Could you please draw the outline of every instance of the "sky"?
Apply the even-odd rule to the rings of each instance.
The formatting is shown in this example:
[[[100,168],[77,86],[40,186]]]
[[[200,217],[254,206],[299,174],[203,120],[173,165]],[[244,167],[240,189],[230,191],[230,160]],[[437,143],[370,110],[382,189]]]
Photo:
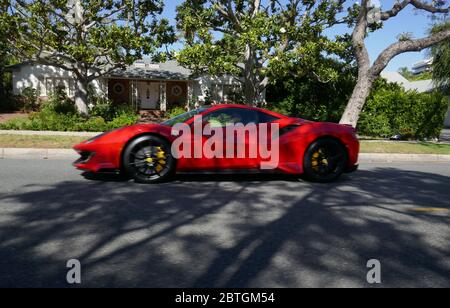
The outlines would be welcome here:
[[[408,32],[412,33],[413,38],[420,38],[426,35],[431,23],[428,13],[418,12],[411,7],[408,7],[397,16],[385,22],[383,28],[375,32],[370,34],[366,41],[366,45],[370,54],[371,60],[374,61],[379,53],[391,44],[397,42],[397,36],[402,33]],[[426,51],[420,52],[413,52],[401,54],[392,60],[385,71],[396,71],[402,67],[406,67],[411,68],[417,62],[429,57]],[[180,0],[166,0],[163,16],[168,19],[174,24],[175,22],[176,6],[183,2]],[[392,7],[394,0],[373,0],[380,3],[382,10],[386,10]],[[351,31],[343,26],[327,31],[329,35],[339,34],[345,31]],[[180,48],[181,44],[176,44],[174,48]]]

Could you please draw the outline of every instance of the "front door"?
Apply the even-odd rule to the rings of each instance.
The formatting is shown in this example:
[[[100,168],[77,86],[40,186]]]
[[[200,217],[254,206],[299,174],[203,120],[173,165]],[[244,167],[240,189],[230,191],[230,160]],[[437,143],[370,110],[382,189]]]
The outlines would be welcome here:
[[[155,82],[140,82],[138,85],[138,94],[140,101],[140,107],[143,109],[157,109],[158,101],[159,103],[160,94],[160,90],[159,83]]]

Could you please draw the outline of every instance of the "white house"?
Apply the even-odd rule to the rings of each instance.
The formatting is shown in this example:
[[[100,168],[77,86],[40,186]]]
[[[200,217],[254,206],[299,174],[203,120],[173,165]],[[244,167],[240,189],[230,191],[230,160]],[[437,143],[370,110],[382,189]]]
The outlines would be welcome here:
[[[116,104],[131,104],[140,110],[166,110],[176,106],[184,106],[189,102],[202,102],[208,98],[217,102],[234,102],[241,91],[241,83],[233,76],[223,76],[219,78],[208,76],[196,76],[189,70],[181,66],[175,61],[170,61],[163,63],[152,63],[146,60],[140,60],[123,70],[119,69],[108,75],[97,80],[92,84],[97,91],[106,95]],[[9,67],[13,80],[13,93],[18,96],[24,88],[31,87],[36,89],[40,98],[45,98],[57,87],[63,87],[69,97],[74,97],[76,88],[76,83],[72,73],[56,67],[29,62],[25,62]],[[266,97],[261,97],[262,101]]]
[[[431,72],[432,70],[433,58],[429,58],[418,62],[416,63],[412,66],[412,70],[415,75],[418,75],[425,72]]]
[[[414,90],[420,93],[430,92],[435,89],[435,85],[432,80],[409,81],[398,72],[382,72],[381,77],[385,78],[388,82],[397,83],[403,86],[407,90]],[[450,108],[449,108],[444,124],[446,127],[450,127]]]

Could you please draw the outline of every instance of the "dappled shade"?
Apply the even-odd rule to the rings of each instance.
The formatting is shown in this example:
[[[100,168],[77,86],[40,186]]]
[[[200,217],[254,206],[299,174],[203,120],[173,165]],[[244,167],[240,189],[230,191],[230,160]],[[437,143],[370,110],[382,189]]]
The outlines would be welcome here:
[[[26,186],[26,192],[0,193],[0,208],[3,214],[0,223],[0,286],[68,286],[65,281],[67,259],[76,258],[82,262],[82,286],[209,287],[249,287],[366,286],[367,260],[377,258],[382,262],[383,286],[448,286],[450,282],[450,215],[411,211],[411,207],[437,207],[450,208],[449,178],[435,174],[387,168],[377,168],[360,171],[333,184],[313,184],[299,181],[292,177],[251,175],[228,176],[222,175],[180,175],[175,182],[158,185],[138,185],[119,177],[107,176],[58,183],[53,186]],[[426,231],[417,227],[418,222],[426,226]]]

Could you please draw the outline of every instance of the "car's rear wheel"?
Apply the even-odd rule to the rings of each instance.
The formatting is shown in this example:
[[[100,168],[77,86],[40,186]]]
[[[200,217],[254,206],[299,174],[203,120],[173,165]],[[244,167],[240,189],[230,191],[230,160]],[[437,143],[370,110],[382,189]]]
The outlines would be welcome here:
[[[162,182],[168,180],[175,170],[175,160],[171,154],[171,145],[164,139],[156,136],[149,135],[138,138],[132,141],[126,148],[123,155],[123,165],[124,169],[136,182],[149,184]]]
[[[348,161],[346,148],[338,140],[331,138],[321,138],[312,143],[308,148],[305,154],[303,163],[304,173],[307,179],[312,181],[325,183],[327,182],[331,182],[339,178],[345,170]]]

